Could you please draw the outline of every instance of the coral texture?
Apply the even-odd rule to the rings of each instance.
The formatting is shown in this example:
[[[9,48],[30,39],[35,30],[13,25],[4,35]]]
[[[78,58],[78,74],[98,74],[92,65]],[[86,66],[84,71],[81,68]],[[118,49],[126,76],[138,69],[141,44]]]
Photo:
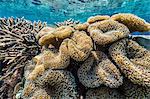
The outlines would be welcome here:
[[[116,14],[112,16],[111,15],[111,19],[112,19],[119,22],[120,23],[121,23],[127,26],[131,32],[139,31],[140,32],[150,31],[150,24],[146,22],[146,21],[139,17],[133,14],[125,13],[118,13],[120,14]]]
[[[61,44],[59,50],[59,52],[55,51],[57,50],[52,50],[48,49],[42,52],[43,53],[37,56],[36,57],[36,65],[34,69],[31,74],[30,74],[28,78],[30,79],[34,79],[39,75],[45,71],[45,69],[49,68],[52,69],[63,69],[67,67],[69,65],[70,61],[70,57],[68,52],[68,48],[67,45],[68,41],[66,38]]]
[[[83,31],[81,30],[86,31],[89,25],[88,23],[82,23],[84,24],[79,23],[81,24],[74,25],[75,30],[76,30]]]
[[[87,32],[81,31],[78,31],[74,32],[74,33],[71,39],[68,40],[68,48],[69,54],[71,57],[72,58],[77,61],[83,61],[88,58],[88,57],[90,53],[93,48],[93,44],[92,39],[85,33]]]
[[[119,71],[116,67],[108,58],[103,52],[99,51],[92,51],[92,53],[88,59],[82,64],[78,71],[78,76],[80,81],[84,86],[92,88],[98,87],[102,84],[106,85],[107,86],[112,88],[116,88],[122,84],[123,83],[123,79],[120,72]]]
[[[106,15],[96,15],[98,16],[93,16],[89,18],[88,18],[87,22],[91,24],[96,22],[110,19],[110,16]]]
[[[43,46],[44,45],[51,44],[55,46],[56,46],[60,45],[63,40],[64,39],[68,37],[70,37],[73,32],[73,28],[69,26],[62,26],[58,28],[57,28],[53,31],[49,33],[46,35],[42,36],[39,40],[39,44]]]
[[[26,62],[36,55],[41,52],[41,48],[38,44],[35,36],[42,28],[46,26],[46,23],[40,22],[42,21],[32,23],[32,22],[23,18],[16,18],[10,17],[8,18],[0,18],[0,58],[3,64],[3,65],[0,66],[1,69],[2,67],[2,72],[0,74],[0,83],[1,81],[0,88],[0,97],[5,98],[3,99],[8,99],[8,98],[12,99],[13,95],[15,95],[14,89],[17,87],[18,83],[20,83],[23,77],[22,75],[24,66],[28,63]]]
[[[125,95],[127,99],[149,99],[150,97],[150,87],[145,87],[135,84],[133,84],[130,80],[126,79],[125,79],[123,84],[120,88],[120,89],[124,95]]]
[[[131,80],[134,84],[138,84],[144,86],[149,86],[150,88],[150,52],[144,48],[142,47],[137,43],[136,42],[125,38],[126,39],[123,39],[115,43],[109,48],[109,52],[113,59],[117,64],[121,70],[125,75],[127,78]]]
[[[89,89],[86,94],[86,99],[123,99],[126,98],[115,89],[111,89],[107,87],[98,87],[100,88],[93,89]]]
[[[53,70],[49,69],[45,71],[42,75],[37,77],[35,80],[31,81],[32,82],[28,84],[28,83],[26,84],[24,89],[23,96],[26,98],[38,96],[42,95],[43,97],[47,97],[47,95],[53,99],[75,99],[77,98],[77,94],[75,80],[71,73],[69,71],[59,70]],[[36,88],[40,88],[42,90],[38,90],[39,94],[38,92],[37,94],[37,91],[34,90],[38,89]],[[40,92],[39,91],[44,91],[44,92],[46,96],[43,96],[42,92]]]
[[[130,32],[129,31],[129,30],[126,26],[122,24],[117,22],[118,21],[108,20],[103,20],[105,21],[101,21],[91,24],[90,26],[89,24],[88,31],[89,33],[90,31],[90,35],[93,39],[95,43],[96,41],[96,44],[101,45],[105,45],[111,43],[120,39],[128,36]]]

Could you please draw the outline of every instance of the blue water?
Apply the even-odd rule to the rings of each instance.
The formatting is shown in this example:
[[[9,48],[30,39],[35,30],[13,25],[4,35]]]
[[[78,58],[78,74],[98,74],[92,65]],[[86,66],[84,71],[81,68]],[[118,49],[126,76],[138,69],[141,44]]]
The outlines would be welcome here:
[[[61,22],[67,19],[72,18],[76,20],[80,20],[81,22],[85,22],[89,16],[100,14],[105,15],[111,15],[117,13],[123,12],[136,14],[137,15],[149,22],[150,22],[150,0],[0,0],[0,17],[8,17],[12,16],[17,17],[23,17],[23,16],[27,19],[34,21],[35,20],[40,20],[48,22],[48,24],[52,24],[55,22]],[[150,34],[150,33],[144,33],[146,34]]]

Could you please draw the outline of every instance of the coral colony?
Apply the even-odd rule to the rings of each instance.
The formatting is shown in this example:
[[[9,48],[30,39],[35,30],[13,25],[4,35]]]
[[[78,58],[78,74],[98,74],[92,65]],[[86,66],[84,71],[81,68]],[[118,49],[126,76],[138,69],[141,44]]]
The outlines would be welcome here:
[[[31,22],[22,18],[21,19],[7,18],[9,19],[4,18],[0,19],[0,46],[1,56],[0,58],[3,63],[1,78],[1,84],[0,93],[1,97],[7,98],[40,99],[126,99],[138,99],[136,98],[145,99],[150,99],[150,51],[141,46],[135,41],[130,38],[129,34],[136,31],[143,32],[150,31],[150,24],[146,22],[146,21],[135,15],[127,13],[120,13],[111,16],[105,15],[101,15],[93,16],[87,19],[87,22],[81,23],[72,19],[67,20],[63,22],[55,23],[55,27],[50,27],[44,23],[40,22]]]

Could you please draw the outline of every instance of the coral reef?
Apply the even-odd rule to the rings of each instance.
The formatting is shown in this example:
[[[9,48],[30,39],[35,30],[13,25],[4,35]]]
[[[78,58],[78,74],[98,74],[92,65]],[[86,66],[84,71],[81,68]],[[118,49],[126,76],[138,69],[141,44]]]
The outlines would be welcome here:
[[[41,97],[40,95],[44,96],[42,97],[47,97],[47,95],[53,99],[53,98],[56,99],[76,99],[77,97],[77,93],[76,86],[74,78],[70,72],[69,71],[59,70],[53,70],[49,69],[45,71],[42,75],[38,76],[35,80],[31,81],[31,83],[27,83],[25,86],[23,93],[23,95],[24,99],[31,97],[39,96]],[[45,95],[41,93],[43,92],[44,90]],[[38,92],[40,93],[37,93],[36,89],[38,89]],[[40,90],[37,88],[41,88]],[[28,81],[29,80],[25,81],[28,82]],[[41,90],[42,92],[40,92]]]
[[[46,26],[46,23],[42,23],[41,21],[32,23],[32,22],[29,21],[24,19],[25,18],[15,18],[11,17],[9,18],[0,18],[0,58],[3,63],[2,68],[2,73],[0,77],[0,81],[2,82],[0,90],[0,97],[7,98],[12,98],[14,94],[13,93],[15,87],[21,80],[23,76],[22,75],[25,64],[27,64],[27,60],[29,60],[36,55],[41,52],[41,48],[38,44],[35,36],[42,28]]]
[[[66,38],[61,44],[59,50],[59,52],[58,52],[55,50],[50,50],[48,49],[42,52],[43,53],[37,56],[36,57],[36,65],[34,69],[31,74],[30,74],[28,78],[33,80],[34,79],[39,75],[43,73],[45,70],[46,69],[48,68],[53,69],[63,69],[67,67],[69,65],[70,61],[70,57],[68,52],[68,48],[67,45],[68,41]]]
[[[39,44],[43,46],[44,45],[51,44],[55,46],[59,46],[63,40],[64,39],[68,37],[70,37],[73,32],[73,28],[69,26],[62,26],[58,28],[57,28],[53,31],[51,31],[47,34],[43,36],[39,39]]]
[[[98,16],[93,16],[89,18],[88,18],[87,22],[90,24],[100,21],[106,20],[110,19],[110,16],[106,15],[96,15]]]
[[[65,26],[72,26],[76,25],[80,23],[80,21],[76,21],[73,19],[69,19],[67,20],[63,21],[65,22],[58,22],[54,24],[58,27]]]
[[[150,64],[150,52],[144,48],[142,47],[137,43],[136,42],[125,38],[126,39],[123,39],[117,42],[112,45],[111,46],[109,50],[109,52],[113,59],[117,64],[121,70],[125,75],[128,79],[130,79],[133,83],[145,86],[149,86],[150,88],[150,66],[149,68]]]
[[[150,97],[150,87],[145,87],[135,84],[133,84],[130,80],[126,79],[124,79],[124,83],[123,84],[120,88],[120,89],[124,95],[125,95],[127,99],[139,99],[137,98],[142,99],[149,99]]]
[[[123,79],[120,72],[119,71],[116,67],[108,58],[103,52],[99,51],[92,51],[92,53],[88,59],[82,64],[78,71],[78,76],[80,81],[84,86],[92,88],[98,87],[103,84],[111,88],[116,88],[122,84],[123,83]]]
[[[125,98],[124,95],[123,95],[118,92],[119,91],[115,89],[111,89],[107,87],[98,87],[100,88],[93,89],[89,89],[86,94],[86,99],[124,99]]]
[[[90,31],[90,35],[93,39],[96,44],[101,45],[105,45],[111,43],[120,39],[128,36],[130,32],[129,32],[128,28],[124,25],[120,23],[116,22],[118,21],[108,20],[103,20],[105,21],[101,21],[91,24],[90,26],[89,24],[88,31],[89,33]]]
[[[135,32],[136,31],[143,32],[150,31],[150,24],[146,22],[146,21],[139,17],[135,15],[128,13],[118,13],[120,14],[116,14],[112,16],[111,15],[111,19],[112,19],[119,22],[120,23],[124,24],[125,25],[129,28],[130,32]]]
[[[96,99],[109,99],[140,98],[150,98],[150,51],[146,50],[144,47],[140,46],[141,42],[138,38],[131,38],[134,36],[129,36],[130,32],[139,31],[149,31],[149,24],[142,19],[134,15],[130,14],[123,14],[116,14],[112,16],[102,15],[93,16],[88,18],[87,22],[83,23],[71,19],[66,21],[62,23],[56,23],[56,26],[52,27],[46,26],[46,24],[40,21],[38,22],[31,22],[22,18],[4,18],[0,19],[0,65],[3,64],[0,68],[0,90],[0,96],[3,99],[9,99],[13,98],[20,99],[20,98],[27,99]],[[118,90],[121,92],[120,94]]]
[[[92,39],[85,33],[87,32],[81,31],[78,31],[74,32],[74,33],[71,39],[68,40],[68,50],[71,57],[72,58],[77,61],[84,61],[87,57],[88,59],[88,57],[90,53],[93,48],[93,46]]]

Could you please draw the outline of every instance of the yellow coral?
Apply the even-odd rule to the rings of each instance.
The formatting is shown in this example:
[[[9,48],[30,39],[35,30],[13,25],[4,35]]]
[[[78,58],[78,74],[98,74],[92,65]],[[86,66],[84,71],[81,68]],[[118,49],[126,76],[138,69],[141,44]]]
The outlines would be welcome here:
[[[116,14],[111,17],[111,19],[112,19],[119,22],[120,23],[121,23],[127,26],[131,32],[139,31],[140,32],[150,31],[150,24],[148,23],[143,19],[133,14],[125,13],[118,13],[120,14]]]
[[[63,69],[67,67],[69,65],[70,61],[70,57],[68,52],[67,43],[69,41],[65,40],[64,40],[61,45],[59,49],[59,52],[56,51],[46,50],[40,55],[34,58],[37,58],[37,64],[34,69],[31,73],[28,78],[29,79],[33,80],[34,79],[39,75],[43,73],[45,70],[45,69],[49,68],[54,69]]]
[[[74,32],[74,33],[72,38],[68,40],[68,51],[71,57],[72,58],[77,61],[84,61],[89,55],[93,47],[92,39],[85,33],[87,32],[81,31],[78,31]]]
[[[124,95],[120,94],[118,90],[114,89],[112,89],[105,87],[100,87],[96,89],[89,89],[86,94],[86,99],[124,99],[125,98]]]
[[[94,23],[98,21],[101,21],[110,19],[110,16],[106,15],[96,15],[98,16],[93,16],[89,18],[88,18],[87,22],[91,24],[92,23]]]
[[[77,30],[87,30],[87,29],[89,25],[88,23],[84,23],[82,24],[78,24],[73,27]]]
[[[58,28],[57,28],[53,31],[49,33],[46,35],[42,36],[39,40],[39,44],[41,45],[45,45],[50,44],[57,45],[61,43],[61,41],[64,41],[62,40],[68,37],[70,37],[73,32],[73,28],[69,26],[62,26]]]
[[[122,84],[122,79],[123,79],[120,72],[119,71],[116,67],[108,58],[103,52],[99,51],[92,51],[92,53],[88,59],[86,60],[85,61],[81,66],[78,71],[78,76],[79,80],[84,86],[92,88],[98,87],[102,84],[103,84],[112,88],[116,88]]]
[[[109,52],[113,59],[117,64],[121,70],[125,75],[128,79],[130,79],[133,83],[138,84],[144,86],[149,86],[150,88],[150,51],[147,50],[142,47],[137,43],[131,40],[125,39],[123,39],[115,43],[109,48]],[[139,61],[141,62],[138,62]]]
[[[89,24],[88,31],[89,33],[90,31],[90,35],[96,43],[96,44],[101,45],[103,45],[111,43],[120,39],[128,36],[130,32],[129,32],[128,28],[124,25],[120,23],[116,22],[118,21],[109,20],[105,20],[103,21],[97,22],[90,25]]]
[[[36,36],[36,38],[37,40],[41,38],[43,36],[50,33],[55,30],[55,28],[49,27],[45,27],[41,30],[40,30]]]

